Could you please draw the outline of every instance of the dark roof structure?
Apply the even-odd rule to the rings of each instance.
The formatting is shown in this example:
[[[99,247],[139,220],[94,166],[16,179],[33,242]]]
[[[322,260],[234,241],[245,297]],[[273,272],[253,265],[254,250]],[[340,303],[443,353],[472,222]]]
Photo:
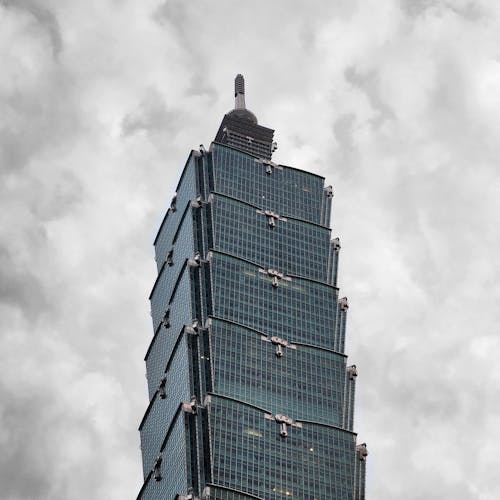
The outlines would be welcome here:
[[[215,142],[227,145],[258,157],[270,160],[272,156],[272,152],[276,149],[276,144],[273,142],[274,130],[269,128],[258,125],[257,117],[250,110],[246,109],[245,100],[245,90],[244,77],[239,73],[235,79],[235,108],[226,114],[223,119],[215,138]]]

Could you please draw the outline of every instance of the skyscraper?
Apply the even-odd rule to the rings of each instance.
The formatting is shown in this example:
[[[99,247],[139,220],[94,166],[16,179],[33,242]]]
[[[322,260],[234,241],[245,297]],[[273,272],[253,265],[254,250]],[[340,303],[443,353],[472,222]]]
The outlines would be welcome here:
[[[339,238],[331,238],[330,221],[332,189],[316,174],[272,162],[274,130],[259,125],[256,116],[245,108],[244,78],[239,74],[235,81],[235,109],[225,115],[209,151],[202,147],[189,155],[174,196],[154,242],[158,274],[150,296],[154,335],[145,357],[150,402],[140,425],[144,483],[138,498],[145,500],[195,499],[230,500],[257,499],[364,500],[366,445],[356,445],[353,421],[356,366],[348,366],[344,348],[348,299],[339,297],[337,282]]]

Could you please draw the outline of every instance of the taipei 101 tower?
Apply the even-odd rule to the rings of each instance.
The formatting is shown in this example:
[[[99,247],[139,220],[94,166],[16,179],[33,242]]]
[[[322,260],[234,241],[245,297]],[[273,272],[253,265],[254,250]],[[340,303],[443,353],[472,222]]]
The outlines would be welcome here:
[[[333,191],[319,175],[271,161],[276,145],[273,130],[258,124],[256,116],[246,108],[243,75],[237,75],[235,82],[235,108],[226,114],[209,149],[202,147],[190,153],[171,202],[154,242],[158,274],[150,295],[154,335],[145,356],[150,401],[140,425],[144,483],[137,498],[144,500],[202,499],[221,500],[243,500],[248,499],[365,500],[366,444],[358,444],[353,429],[354,400],[357,368],[348,364],[345,352],[346,317],[349,305],[347,298],[339,296],[337,277],[340,241],[331,235],[330,218]]]

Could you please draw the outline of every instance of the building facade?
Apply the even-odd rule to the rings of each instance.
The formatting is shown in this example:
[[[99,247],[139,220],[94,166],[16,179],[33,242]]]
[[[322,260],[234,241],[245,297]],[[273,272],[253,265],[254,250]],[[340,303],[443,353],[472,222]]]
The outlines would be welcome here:
[[[139,428],[143,462],[144,484],[137,498],[145,500],[195,499],[230,500],[257,499],[364,500],[366,445],[357,445],[353,425],[356,367],[348,365],[344,349],[348,301],[338,296],[337,271],[340,244],[338,238],[331,238],[330,221],[332,190],[318,175],[272,162],[274,130],[259,125],[255,116],[245,106],[244,78],[238,74],[235,83],[235,109],[225,115],[210,150],[191,151],[171,203],[154,243],[158,274],[150,296],[154,335],[145,357],[150,402]]]

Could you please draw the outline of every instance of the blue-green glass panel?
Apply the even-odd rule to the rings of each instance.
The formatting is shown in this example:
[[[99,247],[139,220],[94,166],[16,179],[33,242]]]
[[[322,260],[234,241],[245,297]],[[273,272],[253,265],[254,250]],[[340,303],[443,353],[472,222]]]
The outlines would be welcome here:
[[[265,340],[253,331],[218,320],[213,320],[210,328],[211,364],[213,371],[214,392],[232,397],[266,409],[274,413],[294,414],[297,419],[308,420],[341,426],[343,422],[343,403],[346,374],[345,356],[328,351],[301,345],[281,348],[282,356],[276,357],[277,346]]]
[[[142,500],[173,500],[176,494],[184,494],[187,490],[187,474],[186,467],[187,451],[186,434],[184,424],[184,414],[180,411],[177,415],[164,450],[162,454],[162,461],[160,470],[161,474],[161,480],[156,481],[152,474],[149,478],[138,498]]]
[[[163,266],[158,277],[151,295],[151,309],[153,321],[153,327],[155,331],[164,314],[166,308],[179,275],[187,259],[193,257],[194,252],[193,223],[190,211],[184,219],[179,229],[175,242],[171,248],[171,257],[168,263]]]
[[[156,390],[183,325],[192,323],[191,293],[191,289],[189,273],[189,268],[185,266],[183,273],[174,295],[170,304],[170,314],[169,319],[170,325],[167,329],[163,324],[159,325],[152,343],[146,357],[146,364],[149,394],[150,400]]]
[[[344,352],[345,344],[346,324],[347,316],[347,312],[339,307],[337,310],[335,329],[335,338],[334,349],[339,352]]]
[[[290,218],[286,220],[274,219],[274,226],[270,226],[268,216],[260,213],[256,208],[235,200],[218,195],[214,195],[212,203],[213,247],[256,263],[266,268],[276,268],[291,274],[324,282],[328,281],[328,262],[330,246],[330,231],[326,228],[311,223]]]
[[[354,449],[354,437],[352,433],[328,426],[304,423],[302,427],[288,426],[288,437],[280,437],[280,425],[273,420],[267,419],[262,411],[247,406],[233,401],[213,397],[209,406],[210,433],[214,483],[247,492],[268,500],[281,499],[289,497],[301,499],[320,500],[330,499],[341,500],[353,500]]]
[[[365,500],[366,475],[366,461],[356,456],[355,464],[355,468],[354,479],[355,483],[354,494],[354,500]]]
[[[143,423],[140,431],[144,473],[147,475],[160,451],[161,445],[169,427],[173,417],[177,410],[181,402],[190,401],[189,384],[188,358],[186,341],[183,336],[178,345],[168,369],[166,373],[165,393],[166,397],[163,399],[156,393],[149,411]]]
[[[262,208],[273,210],[281,214],[292,216],[297,218],[324,225],[323,219],[325,196],[323,189],[325,179],[310,173],[288,167],[273,168],[271,174],[266,174],[266,167],[250,155],[219,145],[214,145],[213,154],[214,190]]]
[[[346,388],[345,399],[344,412],[345,414],[343,427],[349,430],[353,431],[354,411],[355,391],[356,379],[354,378],[351,379],[347,373],[346,375]]]
[[[334,321],[337,304],[337,290],[331,286],[295,277],[290,281],[280,280],[277,287],[272,286],[272,278],[266,273],[260,272],[257,266],[232,257],[214,252],[211,262],[213,302],[213,315],[263,332],[270,335],[277,335],[290,341],[303,342],[331,349],[334,349]]]
[[[175,233],[186,207],[197,195],[195,158],[191,156],[186,166],[179,184],[176,195],[175,210],[169,209],[162,223],[155,241],[155,256],[157,263],[158,271],[160,269],[172,244]]]
[[[339,254],[339,250],[338,243],[332,240],[330,243],[329,255],[328,274],[328,283],[334,285],[332,286],[337,286],[338,270]]]
[[[211,485],[210,488],[210,500],[255,500],[256,498],[260,498],[253,495],[246,494],[234,491]]]

